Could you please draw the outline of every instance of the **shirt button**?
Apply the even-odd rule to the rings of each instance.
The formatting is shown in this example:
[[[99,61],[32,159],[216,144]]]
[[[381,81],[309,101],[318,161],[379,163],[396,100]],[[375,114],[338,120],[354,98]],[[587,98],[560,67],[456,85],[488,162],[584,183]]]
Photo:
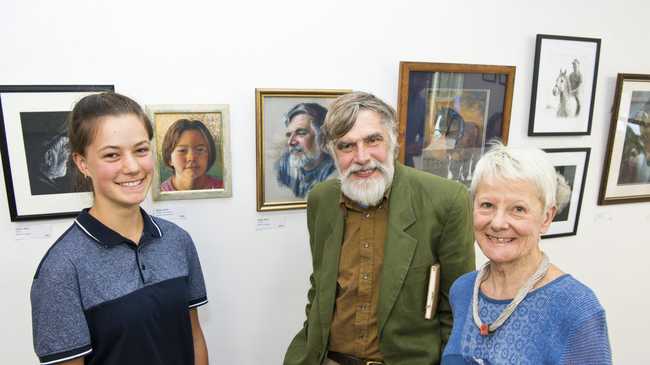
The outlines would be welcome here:
[[[369,247],[369,243],[367,242],[363,242],[362,245],[363,248],[367,248]]]
[[[362,279],[364,280],[368,280],[369,276],[368,273],[362,273]]]
[[[371,214],[370,213],[366,213],[364,217],[366,218],[370,218],[371,216]]]

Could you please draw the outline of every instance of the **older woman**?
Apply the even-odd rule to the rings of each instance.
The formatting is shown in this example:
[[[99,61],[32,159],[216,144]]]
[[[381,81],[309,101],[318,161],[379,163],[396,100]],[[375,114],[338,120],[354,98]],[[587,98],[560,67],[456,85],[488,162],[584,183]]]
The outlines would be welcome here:
[[[539,247],[540,235],[547,231],[557,211],[566,205],[570,190],[563,178],[557,173],[543,151],[536,149],[515,149],[498,144],[477,163],[470,189],[474,200],[473,207],[474,231],[479,247],[489,260],[479,271],[463,275],[453,285],[450,292],[454,321],[452,333],[443,355],[442,364],[611,364],[611,356],[604,310],[590,289],[549,262],[549,258]]]

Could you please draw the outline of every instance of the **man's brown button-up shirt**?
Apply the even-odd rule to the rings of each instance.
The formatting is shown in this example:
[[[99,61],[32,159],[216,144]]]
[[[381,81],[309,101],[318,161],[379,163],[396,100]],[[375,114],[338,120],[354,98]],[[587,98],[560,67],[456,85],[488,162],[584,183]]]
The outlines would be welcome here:
[[[378,206],[363,208],[343,196],[340,204],[345,213],[345,232],[340,256],[335,309],[331,326],[329,350],[343,353],[366,359],[384,360],[379,348],[377,313],[378,306],[380,274],[383,263],[385,241],[388,222],[388,201],[386,195]]]

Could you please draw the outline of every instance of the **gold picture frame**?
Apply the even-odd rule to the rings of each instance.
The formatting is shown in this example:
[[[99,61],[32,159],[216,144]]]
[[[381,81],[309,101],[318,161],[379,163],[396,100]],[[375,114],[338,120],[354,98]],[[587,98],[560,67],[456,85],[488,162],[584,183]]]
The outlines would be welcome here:
[[[256,166],[257,188],[257,211],[274,211],[306,208],[306,196],[314,184],[337,175],[332,157],[320,144],[320,129],[329,104],[336,98],[352,90],[266,89],[257,88],[255,92],[256,104],[256,144],[257,162]],[[305,116],[303,128],[298,128],[299,115]],[[295,133],[303,133],[303,137],[297,137]]]

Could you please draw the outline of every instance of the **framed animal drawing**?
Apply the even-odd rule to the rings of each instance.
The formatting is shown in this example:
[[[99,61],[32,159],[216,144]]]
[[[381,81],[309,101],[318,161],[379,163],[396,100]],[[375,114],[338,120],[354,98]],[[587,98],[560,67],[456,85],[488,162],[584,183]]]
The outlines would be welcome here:
[[[536,41],[536,48],[528,136],[577,135],[590,135],[591,127],[598,70],[601,39],[538,34]]]

